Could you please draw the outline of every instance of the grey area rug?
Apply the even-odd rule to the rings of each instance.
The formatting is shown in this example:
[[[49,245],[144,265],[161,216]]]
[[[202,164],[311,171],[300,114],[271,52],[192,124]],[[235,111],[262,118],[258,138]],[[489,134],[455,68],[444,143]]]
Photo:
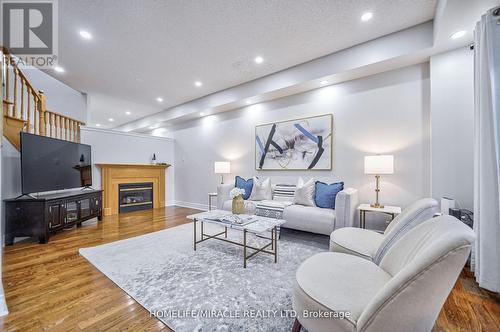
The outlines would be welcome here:
[[[247,269],[243,268],[242,247],[216,240],[208,240],[198,245],[197,251],[193,251],[193,224],[188,224],[95,247],[80,249],[80,254],[144,307],[175,331],[290,331],[294,320],[285,310],[292,310],[292,288],[296,270],[302,261],[319,252],[328,250],[328,237],[320,236],[283,229],[278,248],[278,263],[273,263],[273,256],[258,254],[248,261]],[[228,236],[233,240],[242,238],[241,232],[230,230]],[[220,230],[215,225],[205,225],[206,232],[214,233]],[[250,244],[259,244],[263,240],[250,235]]]

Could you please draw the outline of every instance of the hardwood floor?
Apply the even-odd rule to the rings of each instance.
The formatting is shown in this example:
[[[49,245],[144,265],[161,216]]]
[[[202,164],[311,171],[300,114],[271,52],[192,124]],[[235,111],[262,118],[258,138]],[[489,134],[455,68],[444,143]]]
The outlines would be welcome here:
[[[0,320],[0,324],[4,331],[39,331],[43,330],[64,331],[102,331],[106,330],[127,331],[170,331],[165,325],[156,319],[150,317],[147,311],[77,253],[79,248],[93,246],[156,231],[186,223],[185,216],[198,211],[176,206],[144,212],[134,212],[126,214],[105,217],[102,222],[85,222],[81,228],[75,228],[56,233],[45,246],[29,241],[4,248],[3,267],[3,281],[10,314]],[[464,270],[439,316],[434,331],[500,331],[500,297],[479,288],[468,271]]]
[[[131,330],[170,331],[165,325],[155,318],[151,318],[146,310],[78,254],[78,248],[94,246],[172,227],[188,222],[185,216],[198,211],[184,208],[170,207],[165,209],[158,209],[104,217],[103,222],[91,221],[84,223],[81,228],[75,228],[57,233],[51,237],[49,243],[41,245],[35,242],[20,243],[4,248],[3,271],[3,281],[10,314],[2,320],[3,329],[7,331],[34,331],[47,330],[68,331]]]
[[[438,317],[438,319],[433,330],[434,332],[441,331],[500,331],[500,295],[490,292],[479,287],[468,267],[466,267],[462,272]]]

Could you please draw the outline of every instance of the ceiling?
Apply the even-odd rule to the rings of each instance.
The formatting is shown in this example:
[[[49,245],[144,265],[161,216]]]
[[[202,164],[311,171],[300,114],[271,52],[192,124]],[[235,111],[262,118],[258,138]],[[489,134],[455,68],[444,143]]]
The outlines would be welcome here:
[[[434,42],[439,51],[456,48],[459,45],[466,45],[472,43],[474,39],[473,32],[477,23],[486,11],[500,5],[500,0],[440,0],[436,10],[435,21]],[[450,36],[457,31],[465,31],[465,35],[457,40],[453,40]]]
[[[99,123],[106,127],[114,127],[183,103],[284,69],[417,24],[433,19],[437,0],[303,0],[299,1],[281,0],[212,0],[208,1],[166,0],[65,0],[59,2],[59,64],[66,69],[62,74],[50,73],[70,86],[90,95],[89,117],[91,126]],[[360,21],[361,14],[368,11],[373,12],[373,18],[367,22]],[[94,39],[84,40],[78,34],[82,29],[91,33]],[[254,62],[255,56],[263,56],[264,62],[260,64]],[[200,88],[194,85],[196,79],[204,83]],[[157,96],[164,98],[162,104],[156,101]]]

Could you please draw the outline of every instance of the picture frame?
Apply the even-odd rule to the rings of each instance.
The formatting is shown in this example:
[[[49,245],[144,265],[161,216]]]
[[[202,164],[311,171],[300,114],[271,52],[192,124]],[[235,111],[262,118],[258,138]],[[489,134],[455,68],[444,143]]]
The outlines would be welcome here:
[[[258,125],[255,128],[255,135],[254,139],[255,149],[255,169],[259,171],[274,170],[333,170],[333,137],[334,133],[333,120],[333,114],[324,114],[315,116],[286,120]]]

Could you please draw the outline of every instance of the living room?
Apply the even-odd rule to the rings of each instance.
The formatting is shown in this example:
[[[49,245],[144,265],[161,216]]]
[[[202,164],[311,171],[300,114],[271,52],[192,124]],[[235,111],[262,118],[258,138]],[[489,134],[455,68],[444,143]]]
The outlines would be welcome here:
[[[334,330],[447,331],[494,331],[500,329],[499,216],[497,126],[498,100],[499,0],[464,1],[438,0],[416,1],[213,1],[209,2],[43,0],[38,8],[22,1],[1,1],[4,25],[1,68],[3,111],[1,206],[2,263],[1,320],[4,331],[19,330],[330,331]],[[20,47],[23,23],[21,12],[38,12],[51,25],[50,35],[33,29],[29,33],[51,48],[45,53]]]

